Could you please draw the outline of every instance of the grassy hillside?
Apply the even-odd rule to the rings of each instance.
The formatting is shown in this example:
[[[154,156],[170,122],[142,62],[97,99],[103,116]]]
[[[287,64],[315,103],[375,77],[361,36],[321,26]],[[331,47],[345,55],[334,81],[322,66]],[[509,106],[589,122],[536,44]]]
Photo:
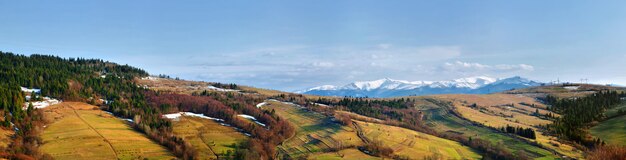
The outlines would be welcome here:
[[[195,117],[186,116],[182,116],[176,120],[173,120],[173,131],[176,136],[181,137],[187,142],[189,142],[198,152],[198,159],[206,159],[229,158],[228,153],[233,153],[235,149],[234,145],[247,141],[248,137],[231,127],[222,125],[212,120]]]
[[[149,139],[144,135],[130,128],[127,122],[98,109],[97,107],[83,103],[75,103],[65,102],[60,104],[46,108],[45,111],[47,120],[52,121],[46,128],[41,136],[44,143],[40,149],[44,152],[49,154],[56,159],[141,159],[145,158],[154,159],[170,159],[175,158],[167,149],[157,144]]]
[[[309,155],[308,159],[315,160],[340,160],[344,159],[363,160],[378,160],[383,159],[379,157],[375,157],[365,154],[357,149],[353,148],[349,148],[351,149],[344,149],[336,152],[318,153],[313,154]]]
[[[607,143],[609,144],[613,144],[626,146],[626,115],[621,115],[623,116],[616,117],[605,121],[596,126],[592,127],[590,130],[591,134],[601,139]]]
[[[541,116],[549,113],[554,115],[558,115],[546,110],[546,106],[532,98],[524,96],[509,94],[492,94],[488,95],[445,95],[435,96],[442,99],[452,101],[452,105],[457,112],[466,119],[488,126],[498,128],[503,127],[508,125],[516,127],[531,128],[537,132],[537,139],[532,141],[539,142],[543,147],[549,148],[567,156],[581,158],[583,157],[583,152],[570,145],[557,141],[557,137],[542,134],[547,131],[537,127],[552,123],[552,122],[546,119]],[[539,115],[535,114],[538,110]],[[476,107],[471,105],[476,104]]]
[[[426,113],[425,120],[426,125],[440,132],[462,137],[467,138],[473,137],[474,138],[479,138],[487,141],[498,148],[504,149],[517,155],[523,155],[535,159],[554,159],[560,156],[555,155],[550,151],[531,144],[519,138],[514,137],[511,135],[504,134],[492,129],[477,125],[453,113],[448,109],[449,105],[435,100],[430,100],[434,103],[424,106],[416,106],[419,108],[427,108],[423,111]],[[439,107],[432,107],[437,106]]]
[[[306,157],[310,154],[315,153],[331,152],[338,149],[353,146],[351,147],[357,146],[362,144],[362,142],[356,134],[355,130],[352,128],[344,126],[330,120],[330,118],[315,112],[304,110],[304,109],[294,105],[273,101],[267,101],[267,104],[263,106],[263,109],[270,111],[272,110],[283,119],[285,119],[297,127],[295,136],[288,139],[279,146],[279,150],[280,156],[293,158],[302,157]]]
[[[564,84],[545,86],[541,86],[519,89],[507,91],[504,93],[534,95],[538,94],[541,96],[548,94],[561,98],[582,97],[596,92],[602,90],[617,90],[626,91],[626,88],[601,85],[585,84],[571,83],[573,84]]]
[[[605,114],[608,117],[613,117],[609,119],[601,122],[595,126],[590,129],[590,133],[594,136],[599,138],[609,144],[614,144],[619,145],[626,146],[626,115],[617,116],[619,110],[626,111],[626,101],[622,101],[621,105],[606,111]]]
[[[359,127],[364,133],[365,137],[371,141],[380,141],[385,146],[392,148],[395,154],[400,156],[409,157],[412,159],[419,159],[427,157],[437,157],[443,159],[480,159],[482,156],[472,150],[472,149],[457,142],[437,137],[411,130],[398,127],[380,124],[356,121]]]

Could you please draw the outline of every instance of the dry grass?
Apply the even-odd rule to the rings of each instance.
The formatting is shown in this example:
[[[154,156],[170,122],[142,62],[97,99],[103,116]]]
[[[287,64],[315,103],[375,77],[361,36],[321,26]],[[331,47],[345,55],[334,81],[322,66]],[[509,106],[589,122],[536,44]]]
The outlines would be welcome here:
[[[206,159],[229,158],[223,155],[229,151],[234,152],[234,145],[248,140],[248,137],[234,129],[234,128],[222,125],[212,120],[210,120],[196,117],[182,116],[173,122],[173,126],[174,132],[178,137],[182,137],[185,141],[190,143],[198,152],[199,159]]]
[[[0,148],[7,148],[11,141],[11,137],[14,133],[14,131],[12,129],[8,128],[0,128]]]
[[[535,126],[549,124],[552,122],[532,115],[537,108],[541,114],[552,113],[546,109],[545,111],[546,106],[534,100],[533,98],[514,94],[489,94],[487,95],[437,95],[435,97],[452,101],[455,108],[462,116],[472,121],[484,124],[485,125],[498,128],[508,125],[517,127],[532,128],[537,132],[537,137],[536,141],[546,147],[556,150],[562,154],[570,157],[583,158],[583,152],[570,145],[558,142],[556,137],[544,135],[542,131]],[[535,104],[535,108],[525,105],[519,103]],[[470,107],[470,105],[475,103],[480,107],[474,108]],[[559,116],[554,113],[551,114]]]
[[[343,159],[360,160],[377,160],[382,159],[382,158],[370,156],[371,155],[364,154],[360,151],[356,149],[352,148],[348,149],[346,149],[335,152],[323,153],[314,154],[310,155],[307,159],[316,160],[339,160]]]
[[[535,94],[542,95],[548,94],[562,98],[578,97],[582,97],[596,92],[600,90],[615,90],[626,91],[626,88],[601,85],[583,84],[569,84],[568,86],[578,86],[578,88],[574,90],[566,89],[564,85],[560,85],[542,86],[519,89],[511,91],[507,91],[506,93],[520,94],[535,95]]]
[[[622,160],[626,159],[626,147],[622,146],[608,145],[610,146],[605,146],[594,149],[588,156],[587,158],[590,160]]]
[[[210,83],[206,82],[191,81],[179,80],[159,78],[155,79],[142,79],[136,78],[135,81],[141,86],[150,88],[151,90],[160,91],[166,91],[183,94],[190,94],[194,92],[202,91],[206,90]]]
[[[431,156],[438,155],[443,159],[479,159],[482,157],[470,148],[457,142],[441,138],[427,134],[403,128],[380,124],[356,121],[363,131],[365,136],[371,141],[380,141],[384,145],[393,149],[395,155],[409,157],[413,159],[419,159]]]
[[[263,106],[263,109],[269,110],[273,110],[283,119],[285,119],[292,123],[292,125],[297,127],[295,136],[288,139],[279,147],[279,152],[284,155],[292,158],[301,157],[305,157],[310,154],[327,152],[332,149],[340,148],[348,146],[357,146],[362,145],[362,141],[358,137],[355,130],[352,128],[344,126],[330,120],[330,118],[314,112],[304,110],[295,106],[279,102],[269,101],[267,105]]]
[[[114,117],[98,109],[94,106],[83,103],[77,103],[65,102],[58,105],[52,106],[45,108],[46,120],[53,122],[47,126],[41,137],[44,143],[40,148],[42,151],[51,155],[56,159],[140,159],[144,158],[155,159],[171,159],[175,158],[167,149],[155,143],[142,134],[134,130],[124,121]]]

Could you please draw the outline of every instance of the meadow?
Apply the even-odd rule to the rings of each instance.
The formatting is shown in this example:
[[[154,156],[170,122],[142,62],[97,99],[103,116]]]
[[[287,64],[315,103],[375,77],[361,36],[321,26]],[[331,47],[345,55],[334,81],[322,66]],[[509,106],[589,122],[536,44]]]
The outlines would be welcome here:
[[[174,159],[175,157],[165,148],[152,141],[142,134],[134,130],[129,126],[128,122],[113,116],[108,113],[98,109],[98,107],[83,103],[66,102],[45,108],[46,120],[50,122],[46,127],[41,137],[44,144],[40,147],[41,151],[49,154],[56,159],[141,159]]]
[[[237,131],[232,127],[222,125],[219,123],[212,120],[197,117],[185,116],[181,116],[173,121],[173,131],[175,135],[182,138],[193,146],[198,152],[198,159],[208,159],[229,158],[227,153],[233,153],[235,149],[234,145],[247,141],[249,138],[242,133]]]
[[[607,143],[610,144],[614,144],[619,145],[626,146],[626,124],[625,126],[626,119],[626,115],[622,115],[622,116],[617,117],[604,121],[596,126],[595,126],[590,129],[591,134],[601,139]]]
[[[302,158],[314,153],[324,153],[333,152],[325,156],[338,155],[334,151],[361,145],[363,143],[356,133],[355,129],[335,123],[330,118],[315,112],[305,110],[297,106],[280,102],[272,101],[265,101],[268,103],[262,107],[266,110],[274,110],[276,114],[282,118],[286,119],[296,127],[296,134],[281,144],[278,148],[280,154],[279,157]],[[346,154],[347,155],[357,157],[363,156],[367,157],[368,156],[361,152],[343,151],[351,154]],[[312,158],[317,156],[311,156]]]
[[[381,142],[384,146],[389,147],[394,150],[394,154],[400,156],[409,157],[412,159],[419,159],[427,157],[438,157],[442,159],[480,159],[482,156],[467,146],[465,146],[457,142],[441,138],[427,134],[403,128],[381,124],[356,121],[356,123],[361,128],[368,140]]]
[[[507,150],[517,155],[524,154],[532,158],[539,159],[555,159],[559,157],[550,151],[537,146],[532,145],[518,138],[516,138],[511,135],[507,135],[485,127],[475,125],[472,123],[452,113],[446,108],[437,108],[433,109],[424,110],[426,113],[426,125],[440,132],[459,135],[467,138],[471,137],[478,138],[488,141],[500,148]]]
[[[435,97],[451,101],[454,108],[460,115],[469,120],[475,122],[488,126],[497,128],[507,126],[507,125],[516,127],[531,128],[536,131],[536,140],[527,140],[538,142],[544,147],[549,148],[569,157],[583,158],[583,152],[568,144],[559,142],[556,137],[550,136],[543,134],[543,130],[536,126],[550,124],[551,121],[541,118],[534,113],[538,110],[540,115],[544,115],[549,113],[555,116],[559,115],[544,109],[547,107],[533,98],[515,94],[489,94],[487,95],[440,95]],[[472,107],[474,103],[478,107]]]

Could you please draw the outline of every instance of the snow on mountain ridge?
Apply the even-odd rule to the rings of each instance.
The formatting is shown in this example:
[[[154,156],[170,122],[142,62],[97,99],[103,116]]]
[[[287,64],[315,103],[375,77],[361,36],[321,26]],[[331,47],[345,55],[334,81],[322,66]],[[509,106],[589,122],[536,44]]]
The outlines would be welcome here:
[[[496,79],[484,76],[479,76],[477,77],[473,77],[463,78],[447,81],[416,81],[396,80],[388,78],[381,79],[370,81],[359,81],[348,84],[340,87],[332,85],[326,85],[310,88],[297,93],[301,93],[313,90],[339,90],[343,89],[348,90],[366,90],[368,91],[378,89],[387,89],[408,90],[428,86],[432,88],[457,87],[455,88],[470,88],[474,89],[487,84],[492,83],[496,81]]]

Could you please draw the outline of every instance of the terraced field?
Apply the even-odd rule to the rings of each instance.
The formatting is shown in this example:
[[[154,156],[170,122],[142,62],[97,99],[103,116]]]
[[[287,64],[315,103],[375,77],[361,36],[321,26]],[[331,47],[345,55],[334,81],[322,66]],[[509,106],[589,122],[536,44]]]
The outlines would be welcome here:
[[[532,145],[519,138],[515,138],[510,135],[500,133],[485,127],[477,126],[470,122],[448,111],[447,107],[453,107],[434,101],[432,105],[440,106],[437,108],[431,106],[424,110],[426,115],[425,119],[426,124],[439,132],[447,132],[451,134],[456,134],[465,137],[471,137],[478,138],[489,141],[493,144],[498,146],[518,155],[523,153],[533,158],[540,159],[554,159],[559,158],[559,156],[546,149]]]
[[[464,146],[457,142],[441,138],[427,134],[411,130],[393,126],[357,121],[356,122],[363,131],[368,140],[373,141],[380,141],[384,145],[393,149],[395,154],[401,156],[409,157],[413,159],[420,159],[426,157],[432,157],[437,154],[442,159],[480,159],[482,156],[467,146]]]
[[[190,143],[198,152],[199,159],[208,159],[229,158],[226,153],[230,152],[234,152],[234,145],[248,140],[248,137],[231,127],[222,125],[212,120],[202,118],[186,116],[181,116],[181,117],[173,121],[173,131],[178,137],[182,137],[185,141]]]
[[[267,101],[268,103],[262,107],[267,110],[273,110],[282,118],[286,119],[297,127],[295,136],[288,139],[281,145],[278,147],[279,153],[279,157],[287,157],[291,158],[306,157],[311,154],[316,153],[324,153],[329,152],[333,149],[351,146],[357,146],[362,144],[362,142],[356,134],[355,130],[352,128],[343,126],[333,121],[328,117],[317,113],[304,110],[295,105],[272,101]],[[364,156],[368,156],[360,152],[350,152],[350,154],[358,154],[354,157]]]
[[[155,143],[142,134],[134,130],[124,121],[96,108],[98,107],[82,103],[65,102],[45,109],[46,119],[53,122],[45,128],[41,137],[44,143],[40,148],[43,152],[50,154],[56,159],[83,159],[87,160],[100,159],[171,159],[176,158],[165,148]]]
[[[558,142],[556,137],[544,135],[542,134],[542,130],[535,126],[540,125],[550,124],[552,121],[542,119],[532,114],[537,111],[541,114],[546,114],[552,112],[545,110],[545,105],[542,104],[529,97],[519,95],[507,94],[490,94],[488,95],[442,95],[437,97],[452,101],[453,105],[458,112],[465,118],[475,122],[481,123],[485,125],[498,128],[508,125],[517,127],[532,128],[537,132],[536,136],[537,136],[536,142],[538,142],[544,146],[567,156],[581,158],[583,157],[583,152],[570,145]],[[478,107],[471,107],[470,104],[477,104]],[[554,115],[558,114],[552,113]]]

